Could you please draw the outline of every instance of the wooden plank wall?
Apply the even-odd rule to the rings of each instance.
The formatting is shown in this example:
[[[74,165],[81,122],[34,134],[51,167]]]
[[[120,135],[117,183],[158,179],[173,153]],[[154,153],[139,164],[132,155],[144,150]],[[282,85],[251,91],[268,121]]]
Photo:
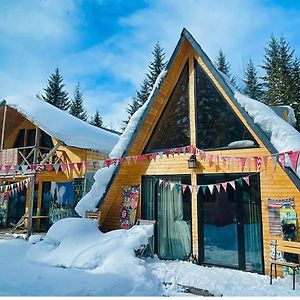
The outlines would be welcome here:
[[[184,65],[187,59],[189,58],[190,73],[189,84],[191,140],[191,144],[196,144],[196,124],[195,120],[194,77],[193,61],[194,56],[210,77],[236,113],[259,144],[259,148],[253,148],[240,150],[236,149],[219,151],[212,151],[212,154],[228,156],[245,156],[249,157],[258,156],[269,156],[268,164],[266,170],[263,163],[261,167],[265,170],[260,173],[262,211],[264,259],[266,273],[269,273],[270,249],[270,240],[268,220],[267,198],[284,198],[295,197],[297,214],[300,216],[300,205],[296,205],[300,200],[300,196],[298,190],[278,163],[275,171],[274,171],[270,154],[243,117],[227,95],[210,72],[201,59],[193,50],[187,42],[184,42],[176,57],[172,66],[167,75],[155,101],[141,127],[129,152],[129,155],[134,155],[141,154],[147,142],[165,104],[170,95]],[[122,186],[137,184],[141,184],[141,175],[156,175],[187,174],[191,176],[191,184],[196,185],[197,174],[222,173],[241,173],[240,167],[236,164],[233,169],[223,168],[223,166],[214,164],[210,166],[206,163],[198,160],[197,167],[194,171],[187,168],[187,160],[190,156],[182,154],[179,156],[175,155],[174,157],[159,159],[149,162],[125,163],[116,176],[111,187],[106,195],[105,200],[101,208],[102,218],[102,230],[107,231],[119,228],[119,218]],[[198,248],[197,195],[195,190],[192,195],[192,226],[193,254],[198,256]],[[255,171],[254,161],[252,162],[250,173]],[[248,168],[246,166],[245,173],[249,172]]]

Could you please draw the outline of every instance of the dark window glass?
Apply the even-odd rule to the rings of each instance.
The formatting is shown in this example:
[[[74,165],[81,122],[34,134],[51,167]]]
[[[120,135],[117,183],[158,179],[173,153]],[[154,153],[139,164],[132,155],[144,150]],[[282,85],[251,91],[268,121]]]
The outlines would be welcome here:
[[[17,137],[13,145],[13,148],[17,148],[25,146],[24,145],[25,129],[20,129],[18,133]]]
[[[27,145],[25,146],[34,146],[35,144],[35,135],[36,129],[31,129],[27,130]]]
[[[43,131],[41,131],[40,144],[41,147],[46,147],[44,148],[52,149],[54,145],[53,144],[52,138],[46,133]]]
[[[188,64],[187,62],[172,93],[153,132],[144,152],[150,152],[165,149],[186,146],[190,144],[190,133],[189,110],[189,92],[188,83],[189,75]]]
[[[197,122],[197,146],[201,149],[232,148],[245,148],[255,146],[257,144],[253,137],[237,116],[208,76],[198,63],[195,60],[196,78],[196,100]]]

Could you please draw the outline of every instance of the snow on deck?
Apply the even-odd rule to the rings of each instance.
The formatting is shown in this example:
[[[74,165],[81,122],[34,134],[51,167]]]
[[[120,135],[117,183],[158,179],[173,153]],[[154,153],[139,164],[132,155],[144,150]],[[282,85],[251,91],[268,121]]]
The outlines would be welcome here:
[[[109,153],[118,141],[119,136],[115,134],[87,123],[71,115],[67,112],[63,111],[52,105],[42,100],[36,98],[19,96],[5,98],[5,100],[8,106],[16,110],[26,118],[39,127],[51,136],[67,145],[85,149],[89,149],[99,151],[103,153]]]

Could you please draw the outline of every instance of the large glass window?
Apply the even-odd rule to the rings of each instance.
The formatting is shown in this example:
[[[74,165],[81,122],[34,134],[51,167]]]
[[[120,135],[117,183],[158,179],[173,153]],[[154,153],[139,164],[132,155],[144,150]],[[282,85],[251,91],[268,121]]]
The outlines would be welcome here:
[[[151,152],[166,149],[190,145],[190,132],[189,109],[189,89],[188,85],[189,75],[188,64],[187,62],[172,93],[167,103],[147,145],[144,152]]]
[[[257,145],[256,141],[220,93],[214,84],[195,59],[196,79],[196,100],[197,122],[197,146],[201,149],[233,148],[243,148],[252,147]]]

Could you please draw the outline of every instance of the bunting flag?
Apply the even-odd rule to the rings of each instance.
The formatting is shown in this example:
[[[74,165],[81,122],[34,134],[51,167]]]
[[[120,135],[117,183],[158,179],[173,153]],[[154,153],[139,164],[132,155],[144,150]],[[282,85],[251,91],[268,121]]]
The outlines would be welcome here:
[[[288,155],[291,161],[292,165],[293,168],[296,173],[297,169],[297,166],[299,158],[300,151],[293,151],[295,152],[288,153]]]
[[[250,184],[250,180],[248,175],[247,177],[243,177],[243,180],[247,183],[248,187]]]
[[[225,192],[226,192],[227,188],[227,182],[223,182],[225,183],[221,183],[222,186]]]
[[[210,167],[214,164],[219,167],[222,162],[222,167],[231,171],[232,172],[237,166],[243,173],[246,167],[250,173],[251,169],[251,160],[254,160],[254,169],[256,172],[262,170],[262,161],[266,170],[268,166],[268,160],[271,156],[274,172],[276,169],[277,156],[282,167],[285,168],[286,160],[286,153],[291,161],[292,168],[296,172],[300,154],[300,150],[278,153],[268,156],[242,157],[244,156],[234,157],[235,156],[230,157],[226,156],[213,154],[202,150],[194,146],[186,146],[184,147],[177,147],[158,152],[150,153],[118,158],[94,161],[72,162],[66,163],[66,162],[51,164],[48,163],[44,165],[37,164],[37,165],[32,164],[28,165],[27,164],[21,165],[1,165],[0,168],[2,170],[7,174],[11,172],[15,172],[15,176],[19,172],[26,174],[27,170],[39,172],[44,170],[48,172],[55,171],[57,174],[60,170],[64,172],[68,169],[72,172],[75,168],[80,172],[83,167],[88,168],[90,163],[95,169],[98,162],[99,168],[108,167],[119,164],[122,166],[125,162],[131,163],[144,162],[151,162],[152,160],[156,161],[157,155],[161,161],[164,156],[168,158],[174,158],[174,155],[186,154],[187,153],[197,154],[197,158],[202,161],[208,163]]]
[[[212,195],[213,191],[215,185],[214,184],[210,184],[209,186],[208,184],[208,187],[210,191],[210,192]]]
[[[187,187],[187,185],[185,184],[183,184],[181,185],[182,189],[183,193],[184,193]]]
[[[234,188],[232,189],[236,189],[235,182],[233,179],[232,181],[227,182]]]

